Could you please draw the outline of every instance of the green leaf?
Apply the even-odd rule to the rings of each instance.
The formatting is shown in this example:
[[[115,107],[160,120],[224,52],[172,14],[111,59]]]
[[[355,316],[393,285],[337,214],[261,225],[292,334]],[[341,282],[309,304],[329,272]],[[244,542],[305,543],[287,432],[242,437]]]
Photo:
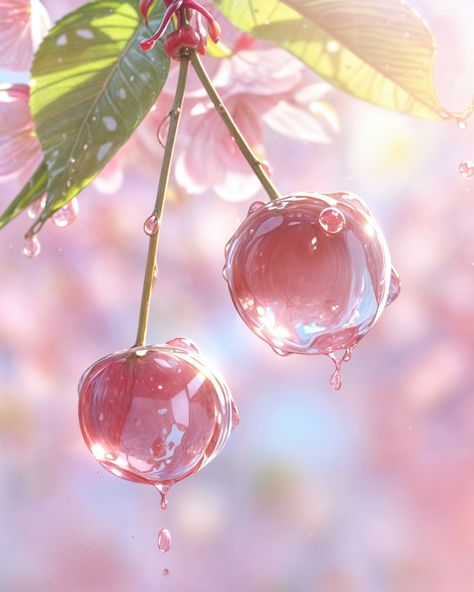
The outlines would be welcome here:
[[[95,0],[82,6],[62,19],[50,32],[41,45],[35,57],[32,72],[30,104],[48,170],[48,199],[46,208],[41,218],[43,222],[88,185],[127,140],[153,106],[168,76],[169,60],[158,43],[152,52],[143,53],[138,43],[149,34],[138,9],[137,0]],[[150,27],[158,27],[165,5],[161,2],[150,18]]]
[[[0,229],[2,228],[27,208],[34,202],[45,194],[47,190],[48,172],[44,160],[14,200],[0,216]]]
[[[253,0],[238,2],[234,0],[214,0],[215,4],[233,24],[259,38],[276,44],[286,49],[334,86],[350,94],[380,106],[425,119],[437,120],[449,117],[467,117],[473,107],[462,114],[449,113],[438,100],[433,81],[433,70],[435,55],[435,43],[429,27],[419,14],[403,0],[283,0]]]

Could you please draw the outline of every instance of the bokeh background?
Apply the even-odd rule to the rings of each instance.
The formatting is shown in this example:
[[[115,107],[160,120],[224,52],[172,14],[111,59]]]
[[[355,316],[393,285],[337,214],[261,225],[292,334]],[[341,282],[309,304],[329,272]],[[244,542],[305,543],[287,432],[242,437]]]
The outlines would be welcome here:
[[[327,97],[340,116],[340,131],[328,145],[309,145],[269,132],[265,144],[281,192],[351,190],[363,196],[382,225],[403,282],[402,296],[385,313],[344,369],[344,389],[337,394],[329,388],[330,362],[316,357],[279,357],[248,331],[233,308],[221,275],[224,245],[245,216],[249,203],[226,203],[211,192],[196,197],[176,192],[167,205],[159,257],[159,279],[153,303],[150,340],[159,343],[177,336],[191,337],[226,377],[241,412],[241,423],[222,454],[201,472],[174,487],[165,516],[154,489],[127,483],[101,469],[83,443],[77,423],[77,379],[97,358],[132,344],[135,334],[147,242],[141,226],[153,205],[157,171],[127,164],[124,186],[111,196],[90,187],[80,195],[80,219],[69,229],[58,229],[49,223],[42,233],[42,255],[32,262],[21,255],[26,216],[21,217],[0,233],[0,591],[5,592],[204,592],[472,592],[474,585],[474,183],[459,176],[459,161],[474,158],[474,123],[462,132],[453,122],[429,123],[388,112],[333,91]],[[429,22],[440,45],[436,75],[439,93],[448,108],[463,109],[474,93],[474,10],[471,0],[412,0]],[[156,532],[165,525],[173,534],[173,549],[164,557],[156,548]],[[0,204],[3,208],[15,194],[15,183],[1,185]],[[44,2],[55,18],[64,10],[64,3]],[[1,72],[1,81],[13,81],[11,73]]]

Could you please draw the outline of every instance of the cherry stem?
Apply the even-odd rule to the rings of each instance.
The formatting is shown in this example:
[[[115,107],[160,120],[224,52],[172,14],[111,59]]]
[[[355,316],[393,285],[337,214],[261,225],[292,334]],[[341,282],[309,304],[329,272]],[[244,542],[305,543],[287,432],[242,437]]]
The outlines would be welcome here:
[[[221,98],[209,77],[198,55],[194,51],[190,57],[192,65],[210,99],[236,143],[240,151],[247,161],[271,200],[278,200],[281,196],[263,167],[262,162],[253,152],[250,146],[243,136],[231,115],[223,103]]]
[[[185,90],[189,64],[189,56],[183,56],[180,60],[179,76],[173,105],[170,115],[170,122],[162,164],[155,206],[152,215],[155,215],[158,222],[158,231],[150,237],[141,304],[138,329],[135,346],[145,346],[151,299],[154,282],[154,275],[156,263],[161,225],[166,195],[169,182],[170,172],[184,99]]]

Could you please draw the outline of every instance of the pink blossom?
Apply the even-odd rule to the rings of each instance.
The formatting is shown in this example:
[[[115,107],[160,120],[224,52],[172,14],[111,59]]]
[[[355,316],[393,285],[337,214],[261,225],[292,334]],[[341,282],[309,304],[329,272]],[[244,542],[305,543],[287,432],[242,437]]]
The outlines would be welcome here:
[[[5,69],[22,71],[30,68],[33,55],[41,41],[51,26],[51,22],[48,13],[40,0],[0,0],[0,67]]]
[[[306,142],[329,143],[330,139],[327,129],[338,129],[337,118],[332,108],[322,100],[329,88],[326,84],[314,80],[301,63],[282,50],[270,48],[241,36],[236,43],[237,50],[231,57],[220,60],[206,60],[213,82],[247,141],[259,158],[265,159],[264,138],[265,127],[292,138]],[[260,183],[253,174],[195,76],[191,75],[180,131],[175,172],[176,181],[187,193],[198,194],[213,189],[219,197],[233,202],[252,198],[260,189]],[[139,141],[149,150],[156,151],[156,131],[162,119],[171,106],[173,89],[176,82],[176,69],[173,69],[164,91],[157,102],[157,109],[139,130]]]
[[[28,103],[29,95],[29,86],[24,84],[17,84],[0,87],[0,180],[5,180],[12,177],[18,177],[23,181],[29,178],[41,161],[42,155],[40,145],[34,131],[34,127]]]

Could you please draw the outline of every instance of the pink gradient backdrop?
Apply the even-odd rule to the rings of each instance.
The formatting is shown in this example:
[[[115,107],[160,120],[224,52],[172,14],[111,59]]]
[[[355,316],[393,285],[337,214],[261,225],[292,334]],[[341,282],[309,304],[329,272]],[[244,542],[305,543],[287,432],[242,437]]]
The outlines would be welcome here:
[[[202,592],[471,592],[474,588],[474,336],[474,181],[462,179],[456,170],[461,159],[474,159],[474,122],[463,133],[452,123],[427,123],[382,110],[333,91],[328,96],[341,116],[341,131],[330,145],[304,145],[270,132],[265,140],[276,183],[283,193],[297,190],[354,191],[364,197],[383,227],[403,283],[402,294],[360,346],[344,372],[344,389],[336,395],[329,387],[330,363],[324,358],[305,357],[280,358],[248,331],[234,310],[221,275],[224,245],[244,217],[249,203],[226,203],[213,195],[181,196],[166,207],[159,259],[159,277],[153,305],[150,339],[159,343],[180,335],[193,338],[227,379],[243,418],[224,452],[202,471],[174,488],[166,517],[160,510],[158,494],[153,489],[121,481],[100,468],[83,444],[77,421],[77,381],[84,369],[101,356],[133,344],[147,244],[141,225],[153,207],[156,171],[138,172],[131,164],[126,170],[126,183],[116,194],[105,196],[90,188],[81,195],[79,221],[65,231],[48,224],[42,235],[43,252],[36,261],[26,260],[20,253],[27,221],[23,216],[0,233],[0,591],[5,592]],[[427,18],[439,41],[438,84],[441,97],[450,109],[463,109],[474,92],[473,8],[471,0],[413,0]],[[157,551],[155,537],[162,525],[172,530],[173,548],[165,557]],[[2,208],[16,191],[12,184],[2,186]],[[56,17],[61,3],[45,2]]]

